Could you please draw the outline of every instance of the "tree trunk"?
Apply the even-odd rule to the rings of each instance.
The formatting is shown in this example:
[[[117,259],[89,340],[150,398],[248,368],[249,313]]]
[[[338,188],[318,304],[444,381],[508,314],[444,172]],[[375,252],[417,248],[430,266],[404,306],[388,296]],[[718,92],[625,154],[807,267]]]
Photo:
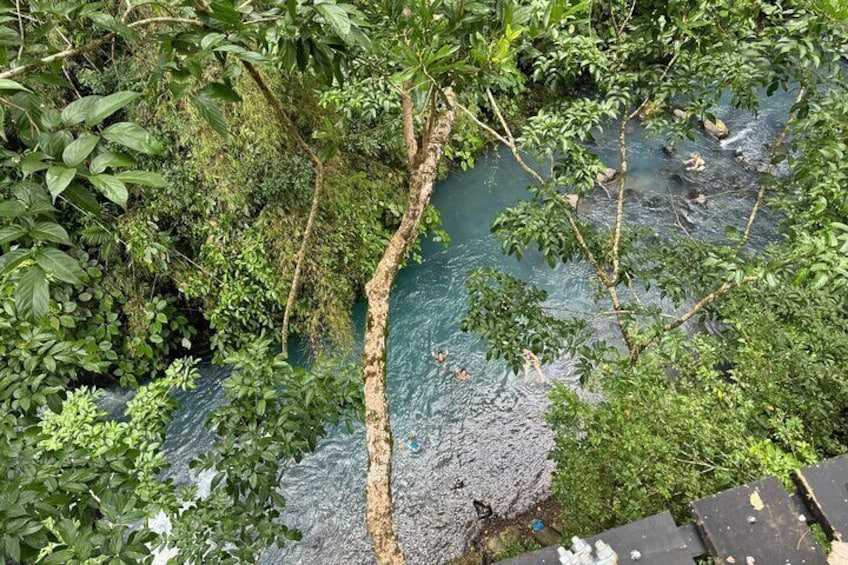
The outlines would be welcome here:
[[[415,159],[409,182],[409,201],[400,225],[393,235],[366,288],[367,307],[363,362],[366,438],[368,453],[367,491],[367,527],[378,563],[385,565],[399,565],[405,562],[393,523],[391,480],[392,435],[390,425],[386,381],[388,317],[390,293],[396,275],[405,256],[417,238],[420,221],[431,196],[444,144],[448,141],[454,121],[454,95],[448,89],[445,94],[449,104],[440,114],[428,144],[420,148],[424,153]]]

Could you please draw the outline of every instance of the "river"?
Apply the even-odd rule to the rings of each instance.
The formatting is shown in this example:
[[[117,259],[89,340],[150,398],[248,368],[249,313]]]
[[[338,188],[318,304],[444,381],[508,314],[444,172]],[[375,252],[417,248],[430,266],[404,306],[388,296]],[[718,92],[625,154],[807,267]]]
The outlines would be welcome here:
[[[482,158],[473,170],[457,172],[439,184],[433,198],[452,241],[447,248],[425,241],[423,262],[403,269],[392,294],[388,378],[392,424],[396,441],[393,483],[396,525],[410,564],[442,563],[462,553],[470,539],[485,525],[477,517],[471,500],[489,502],[497,515],[512,516],[547,496],[553,467],[547,456],[553,437],[543,418],[553,380],[577,386],[570,359],[563,359],[543,369],[547,380],[512,375],[501,362],[486,362],[481,340],[458,329],[466,306],[465,276],[469,270],[482,266],[496,266],[550,291],[550,310],[587,316],[602,335],[613,335],[610,317],[597,317],[587,284],[588,271],[584,263],[549,268],[535,251],[518,261],[502,255],[488,228],[497,212],[527,196],[528,179],[504,149],[494,149]],[[659,139],[646,139],[638,127],[631,134],[629,187],[635,191],[625,210],[625,222],[650,226],[662,234],[685,229],[694,237],[721,238],[726,225],[742,226],[756,189],[757,175],[752,165],[763,162],[766,143],[774,139],[779,125],[785,121],[792,94],[772,99],[757,116],[722,105],[715,113],[729,125],[732,136],[721,143],[698,133],[696,141],[680,144],[677,158],[664,156]],[[271,564],[366,564],[374,562],[365,528],[365,480],[366,458],[363,426],[357,424],[351,432],[341,426],[333,429],[303,461],[288,468],[281,483],[288,502],[284,515],[288,525],[302,530],[303,541],[265,552],[263,562]],[[182,396],[183,406],[170,426],[165,448],[172,474],[182,481],[195,480],[208,490],[208,480],[190,475],[188,461],[212,443],[203,425],[207,414],[223,401],[224,368],[206,367],[199,388]],[[581,204],[581,213],[596,221],[609,222],[613,203],[599,188]],[[433,362],[431,351],[449,349],[448,365],[466,367],[473,378],[461,383]],[[680,161],[694,149],[705,156],[707,171],[686,174]],[[612,167],[617,165],[617,150],[611,140],[601,140],[597,148]],[[421,454],[407,455],[399,443],[406,437],[416,437],[425,445]],[[754,234],[755,244],[763,245],[771,232],[767,213]],[[706,205],[687,203],[687,194],[694,189],[707,196]],[[363,327],[362,304],[354,310],[357,327]],[[736,159],[739,152],[747,166]]]

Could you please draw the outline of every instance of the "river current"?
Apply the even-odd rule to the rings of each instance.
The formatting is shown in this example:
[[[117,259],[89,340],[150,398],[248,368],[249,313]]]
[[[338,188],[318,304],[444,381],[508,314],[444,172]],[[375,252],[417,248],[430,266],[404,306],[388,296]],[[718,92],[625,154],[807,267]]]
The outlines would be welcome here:
[[[552,434],[543,421],[553,380],[577,386],[571,361],[567,357],[544,368],[545,379],[511,374],[502,362],[486,362],[482,341],[458,328],[466,308],[465,279],[468,271],[482,266],[498,267],[548,291],[551,312],[585,315],[602,335],[615,335],[609,316],[598,316],[587,285],[588,270],[583,263],[549,268],[537,252],[528,252],[521,261],[503,256],[489,226],[499,211],[529,196],[526,190],[529,180],[507,151],[496,148],[480,159],[474,170],[455,173],[437,186],[432,202],[441,212],[444,227],[452,239],[448,248],[424,241],[422,263],[409,266],[400,273],[392,295],[388,363],[388,384],[395,445],[393,485],[396,524],[409,564],[443,563],[460,554],[486,521],[478,520],[471,500],[487,501],[496,514],[509,518],[548,495],[553,464],[546,457],[552,445]],[[768,100],[757,116],[724,105],[715,111],[729,126],[732,135],[721,143],[699,133],[694,141],[680,144],[675,158],[662,153],[662,139],[648,139],[637,126],[631,133],[628,187],[633,190],[625,210],[625,222],[648,226],[662,233],[687,231],[692,237],[721,238],[727,225],[742,227],[756,191],[757,166],[764,167],[768,144],[785,121],[792,98],[792,93]],[[350,432],[343,426],[334,427],[311,454],[285,471],[281,485],[287,499],[285,522],[304,533],[301,542],[267,550],[261,561],[270,564],[371,564],[373,559],[365,527],[365,483],[366,457],[363,426],[357,423]],[[180,396],[183,404],[170,427],[164,448],[177,480],[199,482],[201,492],[209,487],[208,477],[196,477],[188,469],[189,460],[211,445],[211,435],[203,428],[207,414],[222,403],[225,368],[207,366],[198,388]],[[580,204],[581,215],[609,224],[614,203],[600,188]],[[448,367],[466,367],[472,378],[461,383],[439,367],[430,354],[441,349],[449,350]],[[681,162],[691,150],[702,153],[708,168],[701,173],[687,173]],[[600,140],[597,149],[610,166],[617,167],[617,149],[612,140]],[[754,234],[754,242],[763,246],[771,231],[767,213]],[[422,453],[411,455],[402,444],[411,436],[423,443]],[[361,303],[353,313],[361,335],[363,320]],[[104,400],[115,405],[126,399],[114,392]],[[705,205],[691,200],[693,190],[706,196]]]

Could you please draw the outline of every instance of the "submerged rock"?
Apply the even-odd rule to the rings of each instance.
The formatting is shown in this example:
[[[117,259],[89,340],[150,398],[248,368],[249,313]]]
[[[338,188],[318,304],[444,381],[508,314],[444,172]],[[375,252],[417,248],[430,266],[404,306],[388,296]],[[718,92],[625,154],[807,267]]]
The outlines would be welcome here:
[[[672,157],[676,155],[677,151],[676,147],[672,144],[665,144],[662,148],[663,153],[667,156]]]
[[[718,139],[726,139],[729,135],[729,130],[725,123],[717,117],[715,122],[707,119],[703,120],[703,126],[707,133]]]
[[[618,171],[612,168],[608,167],[606,169],[598,174],[595,179],[598,184],[605,185],[610,183],[614,181],[618,176]]]

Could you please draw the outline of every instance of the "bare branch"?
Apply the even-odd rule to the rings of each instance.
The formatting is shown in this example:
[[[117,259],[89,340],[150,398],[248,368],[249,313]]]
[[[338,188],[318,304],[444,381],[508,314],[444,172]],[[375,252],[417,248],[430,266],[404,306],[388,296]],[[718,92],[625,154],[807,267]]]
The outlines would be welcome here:
[[[761,182],[756,199],[749,214],[743,234],[736,251],[741,250],[749,241],[752,228],[762,205],[767,188],[767,182]],[[769,156],[769,163],[767,171],[770,175],[773,171],[774,167],[772,161],[783,143],[789,130],[791,122],[795,118],[796,112],[792,111],[786,123],[775,141]],[[795,102],[796,105],[802,101],[807,93],[806,87],[801,87]]]
[[[0,73],[0,79],[9,79],[48,64],[58,61],[74,57],[78,55],[87,53],[96,49],[111,40],[118,35],[112,31],[97,40],[44,57],[32,63],[17,66],[4,72]],[[131,23],[127,27],[136,28],[157,24],[168,23],[183,24],[197,26],[203,26],[202,21],[184,18],[164,17],[153,17]]]
[[[271,91],[259,70],[250,62],[242,61],[244,66],[272,109],[277,119],[283,127],[294,139],[297,146],[305,153],[312,164],[314,172],[313,195],[310,209],[302,240],[295,259],[295,267],[286,303],[281,331],[282,355],[287,356],[287,348],[290,320],[301,282],[301,276],[306,255],[311,242],[316,217],[319,209],[320,199],[324,183],[324,169],[322,161],[315,152],[307,143],[298,129],[286,112],[278,98]]]
[[[621,123],[618,137],[620,158],[619,185],[617,196],[616,214],[612,240],[611,244],[612,268],[611,285],[617,284],[620,271],[620,242],[623,217],[623,206],[625,194],[625,189],[628,167],[628,163],[626,145],[626,127],[630,118],[624,117]]]
[[[667,331],[673,330],[686,322],[717,299],[733,289],[744,284],[756,281],[757,277],[751,276],[743,278],[741,282],[731,281],[727,281],[715,290],[706,295],[694,305],[686,312],[673,321],[667,324],[664,328]]]

